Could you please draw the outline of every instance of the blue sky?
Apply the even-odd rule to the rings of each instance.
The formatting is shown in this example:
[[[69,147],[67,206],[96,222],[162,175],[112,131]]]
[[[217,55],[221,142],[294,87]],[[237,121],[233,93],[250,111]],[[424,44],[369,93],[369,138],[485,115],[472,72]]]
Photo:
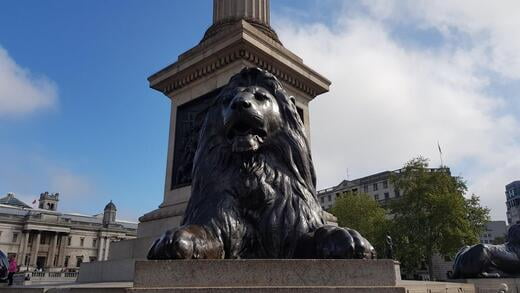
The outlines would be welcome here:
[[[13,191],[28,202],[44,191],[61,192],[61,210],[98,213],[110,199],[115,201],[122,216],[132,219],[158,206],[162,200],[169,118],[169,99],[148,88],[147,77],[176,60],[179,54],[197,44],[212,20],[212,1],[97,1],[3,1],[0,11],[0,47],[19,68],[25,70],[32,83],[45,82],[57,92],[43,97],[51,102],[40,107],[0,111],[0,190],[0,195]],[[299,1],[288,1],[289,6]]]
[[[476,5],[472,2],[431,4],[427,1],[390,1],[288,0],[272,2],[272,23],[286,46],[304,58],[305,62],[333,81],[332,91],[311,103],[311,138],[320,187],[332,186],[345,178],[349,168],[350,179],[385,170],[397,169],[414,156],[423,155],[432,159],[432,165],[438,164],[437,141],[441,142],[446,162],[469,182],[470,191],[481,196],[484,203],[492,208],[494,218],[505,219],[503,186],[520,176],[520,161],[516,157],[520,149],[518,121],[520,78],[520,41],[513,37],[518,22],[511,13],[518,10],[514,1],[504,3],[503,7],[486,7],[486,1]],[[28,202],[44,191],[61,192],[61,210],[93,214],[99,212],[110,199],[115,201],[121,218],[133,220],[162,203],[169,118],[169,99],[148,88],[147,77],[176,60],[178,55],[196,45],[211,22],[212,1],[136,1],[7,0],[2,2],[0,13],[0,194],[14,192]]]

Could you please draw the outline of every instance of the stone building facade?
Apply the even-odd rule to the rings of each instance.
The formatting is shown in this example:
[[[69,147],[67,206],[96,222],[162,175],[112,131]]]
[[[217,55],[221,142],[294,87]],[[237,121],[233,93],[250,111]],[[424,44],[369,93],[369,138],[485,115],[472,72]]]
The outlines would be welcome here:
[[[333,206],[337,198],[338,198],[349,193],[362,193],[370,195],[377,201],[382,204],[391,199],[400,197],[402,193],[393,184],[390,179],[392,174],[397,175],[403,171],[402,168],[394,171],[386,171],[352,180],[344,180],[336,186],[317,191],[318,198],[323,209],[328,210]],[[429,172],[445,172],[450,173],[450,168],[429,168]]]
[[[386,171],[375,174],[352,180],[344,180],[336,186],[324,189],[317,192],[318,198],[323,209],[328,210],[335,204],[336,199],[349,193],[364,193],[370,195],[378,202],[383,203],[387,200],[398,197],[401,195],[400,191],[395,188],[390,179],[392,173],[397,174],[402,170],[397,170],[395,171]]]
[[[97,215],[91,216],[69,213],[58,212],[59,193],[52,194],[47,192],[41,194],[38,203],[38,208],[34,208],[16,198],[14,194],[10,193],[0,199],[0,250],[9,255],[14,255],[22,271],[31,271],[37,269],[52,271],[74,270],[78,268],[81,263],[102,260],[106,260],[112,243],[122,240],[135,238],[137,229],[137,223],[121,221],[116,220],[116,206],[111,202],[107,204],[103,212]]]
[[[515,181],[505,186],[506,191],[505,192],[506,197],[507,215],[507,220],[509,225],[520,223],[520,181]]]

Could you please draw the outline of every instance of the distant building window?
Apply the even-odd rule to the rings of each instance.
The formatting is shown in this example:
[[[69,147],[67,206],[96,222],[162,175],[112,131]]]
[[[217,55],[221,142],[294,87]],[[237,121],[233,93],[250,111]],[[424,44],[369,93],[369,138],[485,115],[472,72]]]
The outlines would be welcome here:
[[[378,183],[374,183],[373,186],[373,191],[377,191],[378,189]]]
[[[93,238],[92,243],[92,245],[94,248],[97,247],[97,238]]]
[[[76,259],[76,267],[80,267],[83,261],[83,256],[77,256]]]
[[[385,199],[389,199],[390,198],[390,194],[387,192],[384,193]]]
[[[377,202],[379,200],[379,196],[380,195],[376,194],[375,193],[374,198]]]
[[[324,202],[324,197],[320,197],[320,200],[323,205]]]
[[[358,190],[357,188],[353,189],[352,188],[352,193],[355,194],[357,194]]]
[[[331,195],[328,195],[328,200],[329,202],[333,199],[331,199]]]
[[[97,260],[97,258],[93,256],[90,256],[89,258],[89,262],[92,262]]]
[[[70,256],[65,256],[64,265],[64,267],[68,267],[69,265]]]
[[[388,181],[386,180],[384,181],[383,182],[383,188],[386,188],[384,189],[388,188]]]
[[[71,246],[72,242],[72,237],[69,236],[68,239],[68,244],[66,245]]]
[[[18,233],[13,233],[12,242],[15,243],[17,242],[18,238]]]
[[[82,238],[84,237],[80,238],[80,246],[83,247],[84,245],[84,238]]]
[[[367,193],[368,193],[368,186],[366,183],[364,186],[364,192]]]

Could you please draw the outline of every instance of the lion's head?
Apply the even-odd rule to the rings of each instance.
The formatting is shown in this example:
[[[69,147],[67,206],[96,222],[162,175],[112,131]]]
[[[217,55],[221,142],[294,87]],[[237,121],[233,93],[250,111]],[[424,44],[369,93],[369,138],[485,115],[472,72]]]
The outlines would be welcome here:
[[[310,154],[309,145],[302,122],[297,111],[294,98],[288,95],[274,75],[258,68],[246,68],[232,78],[228,85],[222,89],[215,102],[208,112],[200,134],[198,149],[194,159],[194,180],[202,174],[201,166],[207,166],[208,160],[221,160],[232,158],[238,160],[254,160],[259,157],[277,157],[272,163],[283,165],[288,168],[294,177],[314,193],[315,189],[315,174]],[[219,162],[208,163],[214,166],[220,164]]]
[[[232,148],[232,152],[240,152],[257,151],[262,145],[266,139],[280,131],[282,124],[282,119],[277,100],[269,90],[262,86],[244,84],[230,89],[222,98],[222,111],[225,133]]]

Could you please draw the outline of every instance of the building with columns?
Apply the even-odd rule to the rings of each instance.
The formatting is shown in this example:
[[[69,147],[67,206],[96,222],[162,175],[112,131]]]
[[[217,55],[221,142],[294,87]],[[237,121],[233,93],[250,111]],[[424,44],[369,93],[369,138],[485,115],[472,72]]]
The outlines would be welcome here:
[[[0,250],[9,255],[14,255],[22,271],[31,271],[37,268],[52,271],[73,270],[79,268],[81,263],[86,262],[106,260],[112,243],[122,240],[136,238],[137,223],[128,222],[116,220],[116,206],[111,202],[107,204],[102,213],[92,216],[70,213],[62,213],[58,211],[59,193],[53,194],[46,192],[39,196],[38,208],[34,208],[16,198],[14,194],[10,193],[0,199]]]

